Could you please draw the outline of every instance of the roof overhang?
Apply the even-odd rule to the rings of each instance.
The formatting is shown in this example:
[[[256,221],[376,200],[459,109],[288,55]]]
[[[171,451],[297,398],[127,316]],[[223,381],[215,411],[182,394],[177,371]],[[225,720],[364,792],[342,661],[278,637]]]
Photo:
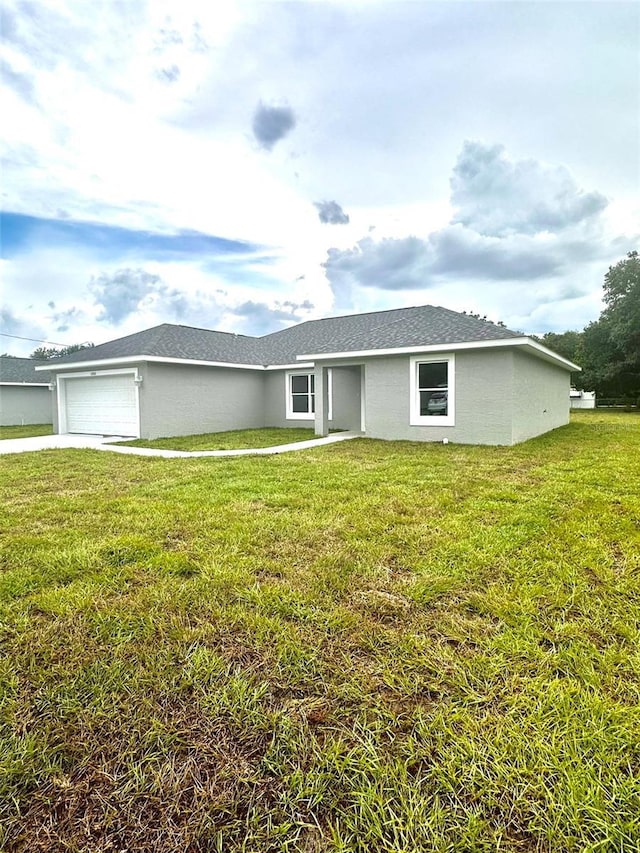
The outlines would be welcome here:
[[[298,370],[306,368],[313,369],[314,365],[315,364],[311,361],[307,362],[299,362],[287,364],[278,364],[268,365],[263,368],[267,371],[287,370],[296,369]]]
[[[559,355],[528,337],[496,339],[488,341],[449,343],[394,348],[302,354],[297,357],[299,360],[312,361],[374,357],[380,357],[396,355],[445,352],[512,347],[519,347],[530,354],[570,371],[581,371],[579,366]]]
[[[176,364],[183,364],[197,366],[231,368],[264,371],[270,371],[292,369],[313,368],[313,362],[265,365],[255,364],[243,364],[214,361],[176,358],[156,356],[140,355],[117,358],[103,359],[96,359],[88,361],[67,362],[52,366],[49,362],[46,366],[34,368],[36,370],[57,371],[75,369],[87,369],[126,364],[133,364],[144,362]]]
[[[57,364],[49,362],[44,365],[34,367],[35,371],[58,372],[63,370],[90,369],[140,363],[176,364],[260,371],[269,371],[289,369],[313,368],[315,361],[360,359],[367,357],[382,357],[396,355],[444,352],[512,347],[517,347],[532,355],[570,371],[581,371],[580,367],[528,337],[524,336],[517,338],[508,338],[477,342],[465,342],[355,351],[345,351],[305,354],[297,355],[295,363],[266,365],[233,363],[228,362],[157,356],[141,355],[61,363]]]
[[[97,368],[108,366],[132,364],[143,362],[170,364],[184,364],[196,366],[219,367],[252,370],[265,370],[265,365],[232,363],[215,361],[169,357],[142,355],[91,360],[83,361],[67,362],[56,364],[49,363],[45,366],[35,367],[36,372],[45,370],[49,372],[65,370]]]
[[[0,381],[0,386],[26,387],[35,387],[37,388],[42,387],[47,388],[49,387],[49,383],[30,382],[26,381],[18,382],[12,382]]]

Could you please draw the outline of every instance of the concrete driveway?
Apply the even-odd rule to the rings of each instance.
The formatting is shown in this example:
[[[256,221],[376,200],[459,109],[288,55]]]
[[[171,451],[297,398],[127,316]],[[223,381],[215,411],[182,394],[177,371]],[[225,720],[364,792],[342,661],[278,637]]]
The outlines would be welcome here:
[[[124,454],[170,458],[223,457],[249,455],[269,455],[302,450],[321,446],[360,437],[361,433],[345,431],[314,439],[276,446],[251,449],[196,451],[190,452],[114,445],[109,443],[127,439],[117,436],[77,435],[54,435],[15,439],[0,440],[0,455],[52,449],[87,448]]]

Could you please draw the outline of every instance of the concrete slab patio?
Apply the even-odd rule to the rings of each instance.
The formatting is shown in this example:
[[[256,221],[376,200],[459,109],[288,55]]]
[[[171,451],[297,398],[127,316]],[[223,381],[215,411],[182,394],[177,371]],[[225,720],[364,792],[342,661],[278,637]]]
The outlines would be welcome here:
[[[53,435],[16,439],[0,440],[0,455],[55,449],[64,449],[73,448],[92,449],[132,455],[171,458],[222,457],[253,455],[271,455],[308,449],[360,437],[361,433],[345,431],[314,439],[269,447],[248,449],[197,451],[182,451],[115,445],[109,442],[127,440],[122,437],[114,436],[80,435]]]

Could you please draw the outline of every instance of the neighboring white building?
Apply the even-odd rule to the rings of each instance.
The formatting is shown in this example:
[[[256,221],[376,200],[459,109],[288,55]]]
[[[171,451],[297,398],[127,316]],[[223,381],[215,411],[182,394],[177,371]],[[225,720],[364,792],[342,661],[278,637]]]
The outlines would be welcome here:
[[[579,390],[572,387],[570,390],[570,407],[573,409],[594,409],[596,406],[596,394],[592,391]]]

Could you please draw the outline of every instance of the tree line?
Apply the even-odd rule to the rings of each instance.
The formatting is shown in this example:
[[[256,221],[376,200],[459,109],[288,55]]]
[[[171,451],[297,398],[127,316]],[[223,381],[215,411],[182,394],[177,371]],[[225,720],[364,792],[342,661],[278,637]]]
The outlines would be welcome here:
[[[68,355],[84,349],[90,348],[95,345],[91,342],[84,342],[86,343],[74,344],[66,346],[52,347],[47,347],[43,346],[39,347],[29,354],[29,358],[36,360],[46,360],[53,359]],[[4,358],[20,358],[4,351],[0,356]]]
[[[538,340],[546,346],[582,367],[582,372],[572,374],[572,383],[576,388],[596,391],[597,396],[621,398],[640,404],[640,257],[637,251],[630,251],[625,258],[609,268],[604,278],[604,308],[599,318],[591,323],[582,331],[568,331],[560,334],[548,332]]]
[[[42,360],[47,360],[68,355],[84,349],[93,347],[94,343],[89,343],[74,344],[62,347],[39,347],[30,354],[30,358]]]

